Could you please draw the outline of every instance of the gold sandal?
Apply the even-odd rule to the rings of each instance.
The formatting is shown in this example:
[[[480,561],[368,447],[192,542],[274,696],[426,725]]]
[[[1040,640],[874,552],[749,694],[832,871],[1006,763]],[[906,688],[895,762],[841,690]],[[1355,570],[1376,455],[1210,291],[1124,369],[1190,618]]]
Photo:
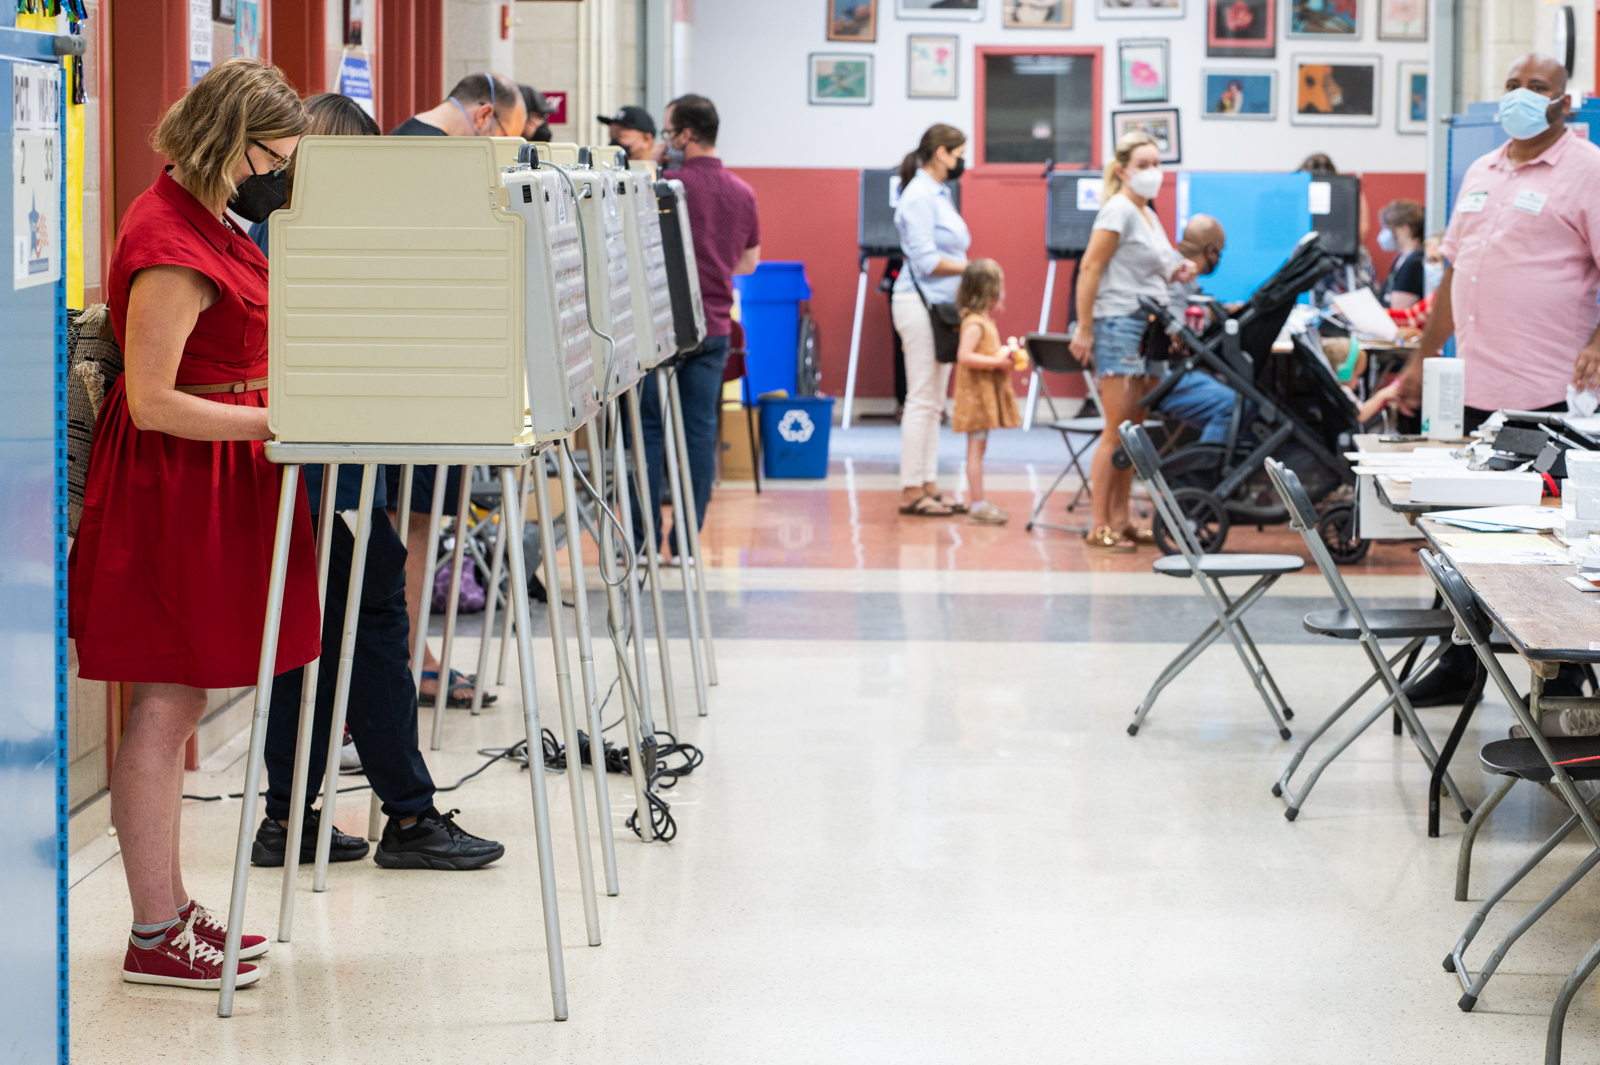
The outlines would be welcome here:
[[[1138,546],[1154,545],[1155,541],[1153,529],[1149,528],[1141,529],[1130,523],[1124,527],[1122,534],[1124,538],[1133,542]]]
[[[1136,552],[1136,544],[1117,532],[1109,526],[1098,526],[1085,536],[1085,545],[1089,550],[1115,554],[1130,554]]]

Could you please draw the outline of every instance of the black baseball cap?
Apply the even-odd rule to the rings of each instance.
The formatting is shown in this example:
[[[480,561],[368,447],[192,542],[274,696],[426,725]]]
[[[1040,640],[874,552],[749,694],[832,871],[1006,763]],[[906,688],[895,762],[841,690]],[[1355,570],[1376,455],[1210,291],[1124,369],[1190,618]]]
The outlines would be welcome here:
[[[519,84],[519,88],[525,104],[526,109],[530,115],[546,116],[550,113],[551,109],[543,94],[533,87],[526,84]]]
[[[652,118],[643,107],[629,105],[621,108],[615,116],[598,116],[598,121],[605,124],[615,124],[625,128],[647,133],[652,136],[656,134],[657,128]]]

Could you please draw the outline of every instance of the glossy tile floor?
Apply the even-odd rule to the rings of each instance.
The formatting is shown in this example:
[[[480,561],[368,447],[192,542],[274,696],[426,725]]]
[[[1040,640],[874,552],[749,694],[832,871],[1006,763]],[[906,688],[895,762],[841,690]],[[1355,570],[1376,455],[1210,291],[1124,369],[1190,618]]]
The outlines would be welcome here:
[[[129,912],[114,838],[76,857],[72,901],[73,1055],[76,1062],[864,1062],[1516,1062],[1540,1060],[1550,999],[1600,929],[1600,896],[1585,882],[1516,946],[1473,1014],[1457,1010],[1458,983],[1439,966],[1476,904],[1560,819],[1556,801],[1524,785],[1497,810],[1478,847],[1470,904],[1451,901],[1459,822],[1447,816],[1444,839],[1425,838],[1425,770],[1410,744],[1380,724],[1327,772],[1296,824],[1268,792],[1288,755],[1230,649],[1212,648],[1164,694],[1137,739],[1123,729],[1154,673],[1210,618],[1190,582],[1152,577],[1150,558],[1089,558],[1070,534],[1022,531],[1031,491],[1055,475],[1053,459],[992,470],[993,497],[1015,517],[1006,529],[896,516],[892,465],[852,455],[826,482],[721,486],[706,526],[719,676],[706,718],[693,716],[687,642],[673,644],[682,733],[706,752],[706,765],[667,794],[681,834],[670,844],[641,845],[620,825],[634,804],[626,778],[610,777],[622,894],[600,900],[604,945],[586,946],[566,782],[550,776],[571,1020],[551,1021],[526,774],[503,762],[439,801],[471,829],[507,843],[507,858],[479,874],[384,872],[368,861],[334,866],[322,895],[303,872],[294,942],[273,945],[261,985],[240,992],[233,1019],[216,1019],[214,995],[121,984],[117,974]],[[1366,674],[1359,651],[1306,637],[1298,616],[1326,599],[1319,575],[1290,577],[1250,616],[1254,633],[1306,731]],[[194,803],[184,813],[190,887],[209,906],[225,908],[238,802]],[[522,738],[515,685],[482,717],[451,711],[443,750],[427,757],[441,783],[482,765],[478,751]],[[1348,577],[1373,602],[1412,603],[1428,594],[1409,546],[1382,545]],[[1491,917],[1472,962],[1586,853],[1565,845]],[[1600,1015],[1592,986],[1580,994],[1567,1024],[1567,1062],[1600,1057]],[[1456,765],[1469,799],[1486,791],[1470,751],[1505,731],[1510,711],[1491,698]],[[242,739],[186,782],[192,795],[238,790]],[[266,933],[276,924],[279,873],[252,871],[248,927]],[[1237,532],[1232,548],[1297,551],[1297,537],[1275,529]],[[557,718],[548,640],[535,650],[546,723]],[[366,793],[342,796],[336,821],[349,832],[365,827]],[[478,644],[470,635],[457,647],[457,667],[472,668]],[[1423,711],[1441,739],[1454,710]]]

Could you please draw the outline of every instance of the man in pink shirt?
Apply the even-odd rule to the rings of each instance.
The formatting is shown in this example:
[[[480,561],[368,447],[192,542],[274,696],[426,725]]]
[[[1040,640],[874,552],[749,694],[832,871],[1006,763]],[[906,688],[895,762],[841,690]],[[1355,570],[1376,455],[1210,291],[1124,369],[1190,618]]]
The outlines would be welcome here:
[[[1550,57],[1530,53],[1511,66],[1501,104],[1501,122],[1513,139],[1473,163],[1464,177],[1441,251],[1448,261],[1418,353],[1411,358],[1401,389],[1402,406],[1413,411],[1420,405],[1422,357],[1436,356],[1452,331],[1465,366],[1465,427],[1470,431],[1497,409],[1564,410],[1568,382],[1582,390],[1600,383],[1600,148],[1564,128],[1569,109],[1564,66]]]

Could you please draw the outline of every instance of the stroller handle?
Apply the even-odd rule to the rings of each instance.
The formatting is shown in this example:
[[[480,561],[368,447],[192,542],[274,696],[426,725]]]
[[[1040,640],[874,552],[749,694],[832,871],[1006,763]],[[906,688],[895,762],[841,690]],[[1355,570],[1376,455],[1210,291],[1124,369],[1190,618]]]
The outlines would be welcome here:
[[[1155,409],[1166,396],[1174,389],[1183,376],[1194,368],[1202,343],[1200,337],[1181,320],[1172,315],[1168,307],[1147,296],[1139,296],[1140,307],[1158,320],[1169,337],[1174,337],[1184,342],[1191,354],[1176,365],[1170,366],[1169,371],[1155,387],[1142,398],[1141,405],[1147,409]]]

